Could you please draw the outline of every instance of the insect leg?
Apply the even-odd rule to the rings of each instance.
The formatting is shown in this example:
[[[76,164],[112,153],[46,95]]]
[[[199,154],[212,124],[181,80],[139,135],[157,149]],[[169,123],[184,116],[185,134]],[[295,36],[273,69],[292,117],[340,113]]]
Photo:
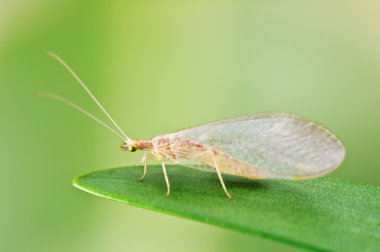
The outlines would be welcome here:
[[[167,187],[167,191],[166,196],[169,196],[170,194],[170,185],[166,170],[165,164],[162,162],[162,167],[166,183]]]
[[[225,185],[221,174],[219,169],[217,165],[217,163],[214,156],[213,155],[213,159],[216,171],[222,186],[225,193],[229,199],[232,199],[232,197],[227,190]]]
[[[144,163],[144,170],[143,174],[138,180],[138,181],[142,181],[146,175],[147,171],[147,156],[145,153],[144,155],[141,162]]]

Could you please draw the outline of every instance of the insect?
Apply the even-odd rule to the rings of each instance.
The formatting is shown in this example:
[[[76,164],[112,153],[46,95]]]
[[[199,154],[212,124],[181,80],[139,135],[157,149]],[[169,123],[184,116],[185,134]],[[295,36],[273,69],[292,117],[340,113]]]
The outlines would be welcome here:
[[[328,129],[317,123],[298,116],[282,113],[265,113],[219,121],[206,124],[196,127],[165,135],[157,136],[150,140],[134,140],[128,137],[103,107],[84,83],[63,59],[53,53],[48,53],[68,70],[110,120],[116,129],[108,125],[71,101],[53,93],[40,92],[40,94],[63,102],[86,115],[106,128],[123,140],[121,150],[130,152],[145,151],[142,161],[144,167],[143,174],[139,180],[143,180],[147,172],[147,159],[153,159],[161,161],[163,172],[167,187],[166,195],[170,196],[170,186],[165,163],[170,162],[205,171],[215,171],[227,198],[232,198],[225,185],[222,174],[228,174],[253,179],[282,179],[295,180],[316,178],[324,175],[339,167],[345,156],[345,148],[339,139]]]

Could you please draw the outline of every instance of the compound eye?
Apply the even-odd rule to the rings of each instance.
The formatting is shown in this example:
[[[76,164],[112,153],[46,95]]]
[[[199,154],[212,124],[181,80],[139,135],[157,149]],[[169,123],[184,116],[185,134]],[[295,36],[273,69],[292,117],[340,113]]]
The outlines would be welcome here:
[[[131,152],[135,152],[137,150],[137,146],[135,145],[130,145],[128,150]]]

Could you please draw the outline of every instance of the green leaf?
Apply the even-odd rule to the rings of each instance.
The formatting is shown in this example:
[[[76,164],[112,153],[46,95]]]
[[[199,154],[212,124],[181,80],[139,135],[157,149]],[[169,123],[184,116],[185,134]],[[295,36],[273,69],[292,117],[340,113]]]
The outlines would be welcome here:
[[[202,172],[179,166],[167,166],[169,179],[171,184],[171,195],[166,197],[166,186],[160,166],[148,166],[148,174],[142,183],[135,180],[142,175],[142,167],[136,167],[118,168],[98,171],[75,178],[72,183],[77,187],[92,194],[137,206],[204,222],[243,232],[289,243],[294,245],[316,250],[353,251],[375,251],[380,249],[380,187],[359,184],[328,178],[302,181],[251,180],[230,176],[224,176],[225,183],[230,192],[234,196],[234,200],[228,200],[224,193],[215,173]]]

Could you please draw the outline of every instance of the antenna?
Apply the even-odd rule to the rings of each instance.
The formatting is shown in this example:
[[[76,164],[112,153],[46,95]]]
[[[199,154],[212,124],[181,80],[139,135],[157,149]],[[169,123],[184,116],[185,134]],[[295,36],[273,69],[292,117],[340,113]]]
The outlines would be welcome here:
[[[127,136],[113,119],[107,112],[104,108],[88,88],[78,76],[65,61],[56,54],[51,52],[48,52],[49,55],[55,59],[65,67],[78,82],[83,88],[87,93],[94,101],[98,106],[110,120],[122,134],[127,142],[132,142],[132,140]]]
[[[59,101],[79,111],[100,124],[115,134],[119,137],[124,141],[128,140],[123,137],[121,135],[108,125],[93,115],[82,108],[78,105],[71,101],[61,96],[54,93],[40,91],[40,92],[36,93],[41,96],[45,96]]]

